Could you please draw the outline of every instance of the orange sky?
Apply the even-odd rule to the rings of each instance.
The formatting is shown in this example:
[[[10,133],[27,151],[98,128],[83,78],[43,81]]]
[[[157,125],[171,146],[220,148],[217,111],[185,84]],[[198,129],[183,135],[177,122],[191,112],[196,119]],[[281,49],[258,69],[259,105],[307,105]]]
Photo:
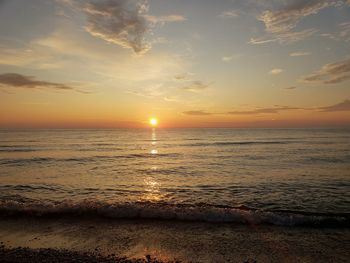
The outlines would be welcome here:
[[[6,0],[0,2],[0,128],[103,128],[148,127],[148,119],[154,115],[160,120],[159,127],[337,127],[350,126],[350,55],[349,51],[350,29],[350,7],[348,1],[325,1],[321,0],[300,3],[296,0],[271,4],[271,1],[187,1],[154,0],[84,1]]]

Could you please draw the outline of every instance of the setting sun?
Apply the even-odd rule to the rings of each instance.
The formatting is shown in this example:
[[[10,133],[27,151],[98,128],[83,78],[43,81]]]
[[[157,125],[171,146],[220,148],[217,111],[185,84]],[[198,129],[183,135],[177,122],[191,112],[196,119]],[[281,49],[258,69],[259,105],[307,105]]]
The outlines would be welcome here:
[[[149,120],[149,124],[154,127],[157,126],[158,122],[159,121],[155,118],[150,118]]]

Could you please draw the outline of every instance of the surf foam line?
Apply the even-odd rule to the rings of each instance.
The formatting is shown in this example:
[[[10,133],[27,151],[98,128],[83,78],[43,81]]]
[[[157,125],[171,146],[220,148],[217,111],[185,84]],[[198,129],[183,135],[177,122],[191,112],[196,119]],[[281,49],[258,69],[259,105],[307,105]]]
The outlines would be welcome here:
[[[144,202],[111,204],[91,201],[87,201],[76,203],[68,201],[52,203],[34,202],[21,202],[10,200],[0,201],[0,216],[23,217],[27,216],[36,217],[101,217],[115,219],[143,219],[166,220],[221,223],[234,223],[252,225],[264,225],[295,226],[328,227],[350,227],[350,214],[334,214],[308,213],[288,211],[269,211],[252,209],[244,207],[232,207],[208,205],[194,205],[155,203]]]

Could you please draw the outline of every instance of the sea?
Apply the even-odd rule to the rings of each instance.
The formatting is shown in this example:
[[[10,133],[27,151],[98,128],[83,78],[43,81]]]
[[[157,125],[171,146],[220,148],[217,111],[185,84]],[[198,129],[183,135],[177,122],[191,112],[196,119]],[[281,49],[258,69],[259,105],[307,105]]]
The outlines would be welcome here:
[[[290,226],[323,226],[350,227],[350,129],[344,129],[172,129],[150,128],[146,129],[64,129],[0,130],[0,215],[49,217],[53,216],[100,217],[135,220],[139,219],[213,222],[214,223],[259,225],[264,224]]]

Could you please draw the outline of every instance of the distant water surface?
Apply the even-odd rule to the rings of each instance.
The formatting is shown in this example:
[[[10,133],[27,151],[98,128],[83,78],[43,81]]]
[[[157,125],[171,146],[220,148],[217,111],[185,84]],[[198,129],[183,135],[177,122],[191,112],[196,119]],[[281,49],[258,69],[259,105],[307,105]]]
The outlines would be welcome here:
[[[242,213],[253,211],[251,215],[244,214],[243,219],[254,218],[257,212],[261,213],[286,212],[304,215],[337,214],[348,216],[350,212],[350,130],[344,129],[115,129],[111,130],[0,130],[0,210],[16,212],[56,209],[55,211],[86,211],[130,217],[142,214],[151,218],[189,218],[218,221],[230,221],[234,217],[242,221]]]

